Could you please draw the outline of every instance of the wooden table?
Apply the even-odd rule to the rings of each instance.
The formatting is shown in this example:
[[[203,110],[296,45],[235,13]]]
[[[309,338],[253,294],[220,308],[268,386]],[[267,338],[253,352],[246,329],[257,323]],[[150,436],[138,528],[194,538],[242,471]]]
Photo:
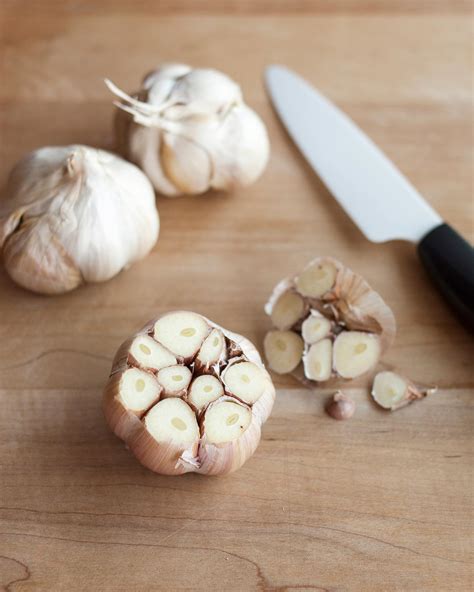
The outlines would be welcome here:
[[[262,69],[270,62],[283,62],[308,78],[352,116],[393,159],[444,217],[473,240],[471,122],[470,5],[467,0],[300,1],[112,0],[2,1],[1,180],[24,152],[40,146],[78,142],[112,148],[111,98],[101,80],[105,76],[132,91],[143,73],[161,61],[174,60],[223,69],[241,83],[247,99],[269,126],[273,158],[263,178],[252,187],[234,194],[159,201],[163,234],[150,257],[106,284],[88,286],[63,297],[47,298],[22,291],[0,271],[0,585],[7,591],[288,591],[463,591],[473,583],[470,567],[473,481],[470,402],[473,394],[472,337],[456,322],[426,278],[409,244],[372,245],[365,240],[306,166],[274,116],[262,86]],[[387,298],[398,319],[399,335],[385,361],[415,379],[440,386],[434,397],[390,415],[375,408],[362,387],[351,391],[359,405],[352,421],[337,423],[324,414],[325,393],[305,391],[292,380],[278,378],[278,398],[258,451],[242,470],[225,478],[161,477],[142,468],[106,427],[101,412],[101,392],[117,345],[148,318],[172,308],[192,308],[260,343],[268,323],[261,308],[274,283],[317,254],[333,254],[364,275]]]

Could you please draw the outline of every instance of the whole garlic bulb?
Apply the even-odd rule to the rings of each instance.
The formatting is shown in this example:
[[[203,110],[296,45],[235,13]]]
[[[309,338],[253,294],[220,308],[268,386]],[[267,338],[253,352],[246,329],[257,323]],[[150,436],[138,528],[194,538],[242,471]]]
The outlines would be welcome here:
[[[110,377],[104,391],[103,406],[106,419],[113,432],[124,441],[143,465],[158,473],[174,475],[190,472],[212,475],[228,473],[238,469],[254,452],[260,440],[262,424],[268,419],[275,399],[275,389],[256,349],[250,341],[239,335],[228,331],[198,314],[187,311],[174,311],[151,321],[140,331],[121,345],[115,357]]]
[[[184,64],[165,64],[145,77],[140,90],[132,97],[124,93],[109,81],[105,81],[109,88],[122,101],[115,103],[119,108],[116,119],[116,132],[120,151],[127,158],[138,165],[149,177],[157,191],[168,196],[176,196],[182,194],[199,194],[211,189],[228,190],[253,183],[263,172],[269,158],[269,141],[265,126],[256,113],[245,104],[239,86],[223,73],[210,69],[194,69]]]
[[[85,282],[101,282],[109,279],[149,252],[157,240],[159,232],[159,220],[153,188],[147,178],[136,166],[109,152],[80,145],[60,147],[43,147],[25,156],[13,169],[8,180],[5,199],[0,202],[0,240],[5,268],[14,281],[26,288],[39,293],[56,294],[70,291]]]

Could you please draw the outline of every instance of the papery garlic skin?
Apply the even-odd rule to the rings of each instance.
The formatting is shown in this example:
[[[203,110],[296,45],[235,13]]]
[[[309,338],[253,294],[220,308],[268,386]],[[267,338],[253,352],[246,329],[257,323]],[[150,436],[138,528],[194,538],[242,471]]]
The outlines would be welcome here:
[[[148,176],[158,192],[170,197],[186,194],[201,194],[210,189],[227,190],[251,184],[262,174],[268,161],[270,148],[268,136],[265,126],[257,114],[245,104],[239,86],[225,74],[212,69],[195,69],[183,64],[165,64],[145,77],[139,91],[132,96],[127,95],[110,82],[106,81],[109,88],[120,100],[115,125],[119,151],[127,158],[139,166]]]
[[[391,310],[377,292],[360,276],[335,259],[328,257],[319,257],[310,262],[301,272],[283,280],[276,286],[265,308],[275,328],[269,331],[264,341],[265,352],[269,368],[280,374],[292,373],[306,385],[311,386],[335,380],[351,380],[367,373],[374,369],[382,354],[393,342],[396,330],[395,318]],[[282,311],[282,307],[286,302],[288,306]],[[278,330],[284,325],[285,331]]]
[[[159,218],[155,203],[154,191],[148,179],[136,166],[109,152],[80,145],[45,147],[28,154],[11,171],[6,190],[6,198],[0,202],[0,242],[5,268],[14,281],[26,288],[39,293],[57,294],[69,291],[86,282],[99,282],[107,280],[146,255],[156,243],[159,232]]]
[[[122,344],[116,354],[109,380],[104,391],[103,406],[107,422],[116,435],[123,439],[141,463],[155,472],[171,475],[194,472],[210,475],[219,475],[236,470],[253,454],[260,440],[262,424],[268,419],[275,399],[275,389],[256,349],[250,341],[217,325],[201,315],[187,311],[174,311],[151,321],[140,331]],[[145,345],[145,352],[137,358],[137,345]],[[225,340],[225,353],[220,349],[221,339]],[[167,358],[161,351],[165,346],[170,353]],[[214,352],[211,347],[216,338],[218,343]],[[214,362],[211,368],[203,360]],[[180,379],[184,372],[187,380]],[[200,429],[195,431],[195,421]],[[158,348],[159,356],[153,352]],[[156,348],[150,341],[156,342]]]

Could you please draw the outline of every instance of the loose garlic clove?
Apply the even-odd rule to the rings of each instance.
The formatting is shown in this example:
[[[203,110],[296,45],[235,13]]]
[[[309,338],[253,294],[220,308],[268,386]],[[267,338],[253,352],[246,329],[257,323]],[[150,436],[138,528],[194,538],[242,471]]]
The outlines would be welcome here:
[[[217,329],[213,329],[204,341],[196,358],[196,364],[201,370],[206,371],[212,366],[221,362],[224,362],[227,356],[225,339],[221,331]]]
[[[374,379],[371,394],[376,403],[382,407],[393,411],[435,392],[436,388],[421,387],[393,372],[388,371],[384,371],[377,374]]]
[[[129,350],[131,355],[142,368],[158,370],[177,363],[176,357],[171,352],[161,345],[148,335],[138,335],[133,341]]]
[[[210,329],[204,319],[199,315],[189,312],[176,312],[163,316],[155,323],[154,330],[154,338],[160,343],[176,355],[181,356],[186,359],[192,359],[199,350]]]
[[[166,397],[178,397],[186,393],[192,377],[192,374],[188,367],[180,365],[174,365],[161,369],[157,375],[157,380],[163,389],[163,395]]]
[[[296,288],[300,294],[307,297],[318,298],[322,296],[334,286],[337,273],[336,267],[331,262],[316,262],[309,265],[296,279]]]
[[[222,377],[225,389],[228,393],[249,404],[255,403],[262,395],[266,388],[268,378],[259,366],[251,362],[238,362],[228,367],[224,372]]]
[[[114,104],[121,110],[116,116],[116,133],[120,151],[143,169],[158,191],[168,196],[203,193],[209,189],[229,190],[252,183],[261,175],[267,163],[269,154],[269,142],[266,129],[262,121],[244,102],[238,85],[225,75],[217,71],[209,69],[193,69],[185,65],[174,64],[163,66],[146,77],[139,92],[131,97],[107,80],[107,87],[122,101]]]
[[[161,396],[162,388],[154,376],[142,370],[135,368],[130,368],[123,373],[120,380],[118,397],[126,408],[140,415],[150,408]]]
[[[332,359],[333,347],[331,339],[323,339],[323,340],[312,345],[303,357],[304,371],[306,377],[311,380],[322,382],[329,380],[332,374]]]
[[[330,403],[327,407],[327,413],[333,418],[337,420],[345,420],[349,419],[353,416],[355,412],[356,406],[353,400],[349,397],[344,394],[340,391],[335,393]]]
[[[104,391],[103,405],[105,417],[111,428],[127,445],[143,465],[158,473],[176,475],[191,471],[212,475],[225,474],[237,469],[254,453],[261,436],[261,425],[268,419],[275,397],[275,389],[256,349],[246,338],[223,329],[200,315],[185,310],[167,314],[146,324],[139,333],[122,344],[114,357],[111,375]],[[228,405],[220,407],[225,401],[235,406],[233,414],[221,415]],[[212,366],[214,373],[204,373],[207,365]],[[238,413],[238,426],[234,426],[235,420],[234,414]],[[220,427],[221,420],[230,422]],[[205,424],[209,426],[209,435],[206,432]],[[175,350],[173,355],[168,348]],[[158,342],[158,338],[167,345]]]
[[[220,444],[233,441],[241,436],[251,423],[251,411],[245,407],[234,402],[224,401],[211,406],[204,416],[204,429],[208,442],[214,444]]]
[[[330,321],[321,314],[312,310],[310,316],[302,323],[301,330],[302,337],[305,343],[309,344],[313,344],[325,338],[330,334],[332,326]]]
[[[298,366],[301,361],[303,353],[304,345],[303,341],[299,335],[291,331],[271,331],[265,336],[264,343],[265,354],[270,368],[275,372],[279,374],[283,374],[291,372]]]
[[[355,378],[364,374],[375,367],[380,357],[380,340],[376,335],[355,331],[348,331],[338,335],[334,343],[334,352],[333,365],[338,374],[344,378]]]
[[[80,145],[40,148],[23,158],[11,171],[6,191],[6,199],[0,202],[0,245],[5,268],[14,281],[26,288],[39,293],[57,294],[69,291],[86,282],[101,282],[111,278],[147,254],[156,242],[159,232],[159,221],[153,189],[147,177],[134,165],[108,152]]]
[[[224,394],[224,389],[222,383],[215,376],[209,375],[202,375],[193,380],[190,387],[187,401],[194,406],[197,410],[201,410],[211,402],[216,400]]]
[[[278,299],[273,307],[271,314],[271,319],[274,326],[281,330],[291,329],[304,315],[305,311],[305,303],[302,297],[295,292],[289,291],[283,293]]]

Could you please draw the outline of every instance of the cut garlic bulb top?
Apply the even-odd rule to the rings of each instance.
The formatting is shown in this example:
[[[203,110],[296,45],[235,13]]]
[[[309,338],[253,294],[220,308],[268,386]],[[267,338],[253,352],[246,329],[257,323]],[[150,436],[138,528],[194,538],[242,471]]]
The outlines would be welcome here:
[[[101,282],[109,279],[148,253],[156,242],[159,232],[159,220],[153,189],[147,178],[136,166],[108,152],[80,145],[40,148],[23,158],[12,170],[6,189],[6,198],[0,202],[0,246],[3,250],[3,259],[6,270],[17,283],[36,292],[51,294],[66,292],[85,282]]]
[[[123,439],[141,463],[156,472],[164,474],[179,474],[190,472],[214,475],[235,471],[253,454],[260,440],[261,427],[270,414],[275,396],[274,387],[255,347],[246,339],[222,328],[194,312],[176,311],[153,320],[120,347],[114,361],[111,375],[104,392],[104,412],[109,425],[116,435]]]
[[[203,193],[209,189],[231,190],[235,187],[251,184],[261,175],[267,163],[269,154],[269,142],[266,129],[258,115],[245,104],[239,86],[225,74],[211,69],[194,69],[184,64],[165,64],[145,77],[140,90],[131,97],[106,80],[109,89],[121,100],[115,104],[119,107],[116,120],[117,139],[121,153],[142,168],[151,180],[157,191],[168,196]]]
[[[276,286],[265,309],[275,327],[265,337],[264,345],[269,367],[277,373],[294,373],[296,377],[309,384],[326,382],[333,378],[349,380],[363,375],[375,367],[382,353],[393,341],[396,329],[393,313],[377,292],[361,277],[338,261],[328,257],[320,257],[310,262],[301,272],[283,280]]]

